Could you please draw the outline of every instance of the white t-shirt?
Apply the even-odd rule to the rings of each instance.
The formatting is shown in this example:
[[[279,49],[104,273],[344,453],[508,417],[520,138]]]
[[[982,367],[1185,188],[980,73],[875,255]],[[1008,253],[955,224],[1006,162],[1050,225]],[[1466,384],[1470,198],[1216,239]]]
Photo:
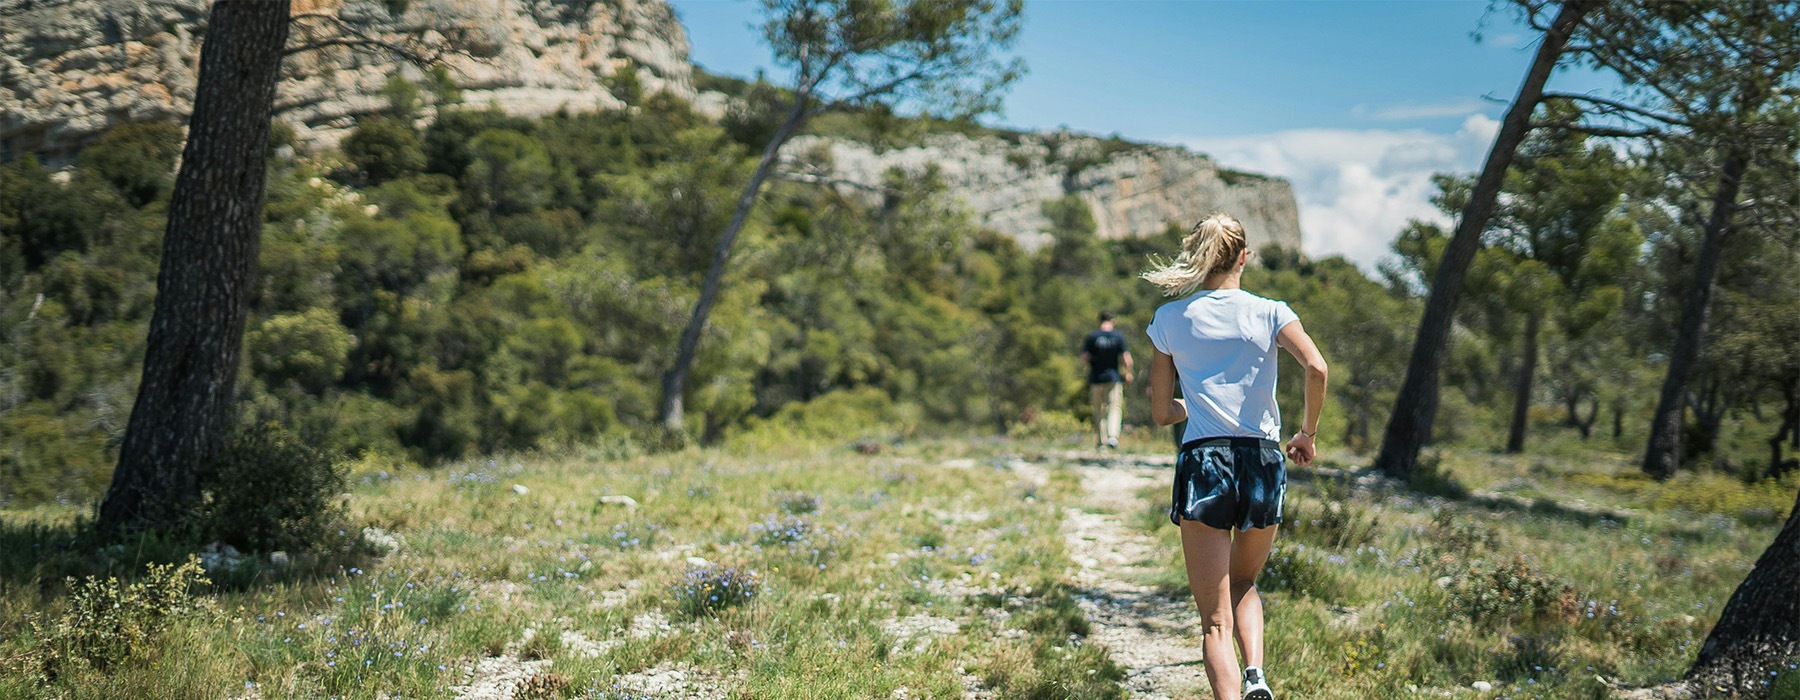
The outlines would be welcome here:
[[[1226,436],[1258,437],[1280,441],[1281,422],[1276,397],[1278,334],[1283,327],[1299,319],[1286,303],[1261,297],[1238,289],[1205,290],[1159,307],[1147,331],[1154,348],[1173,357],[1188,415],[1188,422],[1183,441]]]

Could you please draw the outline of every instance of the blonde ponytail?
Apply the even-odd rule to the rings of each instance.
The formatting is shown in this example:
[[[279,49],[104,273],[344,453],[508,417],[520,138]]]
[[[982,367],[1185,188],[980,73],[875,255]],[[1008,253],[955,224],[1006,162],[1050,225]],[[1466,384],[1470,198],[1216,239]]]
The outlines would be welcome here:
[[[1196,225],[1182,243],[1182,251],[1173,262],[1159,262],[1152,256],[1153,268],[1141,274],[1142,278],[1162,288],[1165,296],[1184,296],[1197,290],[1211,273],[1228,272],[1235,266],[1245,246],[1245,234],[1240,222],[1231,215],[1215,213]]]

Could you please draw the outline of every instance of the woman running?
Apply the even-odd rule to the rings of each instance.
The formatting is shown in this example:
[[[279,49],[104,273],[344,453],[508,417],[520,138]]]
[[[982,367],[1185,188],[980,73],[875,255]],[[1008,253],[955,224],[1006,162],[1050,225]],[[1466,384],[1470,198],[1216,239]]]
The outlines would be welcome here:
[[[1306,370],[1304,421],[1287,446],[1286,456],[1303,467],[1312,461],[1327,379],[1327,366],[1288,304],[1247,293],[1239,285],[1249,257],[1242,225],[1229,215],[1215,214],[1192,229],[1177,260],[1142,274],[1143,278],[1163,288],[1165,296],[1181,298],[1160,307],[1147,331],[1155,350],[1149,378],[1153,418],[1161,426],[1188,420],[1176,465],[1169,518],[1179,527],[1190,588],[1203,620],[1205,669],[1217,700],[1273,700],[1263,668],[1263,610],[1254,582],[1265,564],[1281,518],[1287,475],[1279,443],[1281,423],[1276,400],[1277,346],[1290,352]],[[1245,665],[1241,676],[1232,644],[1234,636]]]

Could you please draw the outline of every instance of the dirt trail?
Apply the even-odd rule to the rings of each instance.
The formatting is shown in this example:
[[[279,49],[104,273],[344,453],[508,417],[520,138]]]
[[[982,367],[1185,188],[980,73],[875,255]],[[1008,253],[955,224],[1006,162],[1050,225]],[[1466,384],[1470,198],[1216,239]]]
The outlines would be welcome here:
[[[1064,458],[1079,471],[1084,492],[1080,506],[1065,508],[1064,533],[1072,557],[1081,568],[1075,577],[1080,605],[1089,613],[1094,627],[1089,639],[1106,645],[1115,661],[1127,669],[1126,687],[1130,697],[1150,700],[1207,695],[1196,613],[1190,599],[1173,600],[1134,580],[1155,571],[1172,552],[1124,522],[1144,506],[1136,494],[1146,486],[1167,487],[1172,460],[1145,457],[1072,455]]]

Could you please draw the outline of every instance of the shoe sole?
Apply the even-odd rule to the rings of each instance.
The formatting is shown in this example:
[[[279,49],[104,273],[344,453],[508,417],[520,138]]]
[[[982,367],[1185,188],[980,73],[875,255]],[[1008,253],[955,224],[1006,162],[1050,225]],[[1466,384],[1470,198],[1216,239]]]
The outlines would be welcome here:
[[[1272,692],[1262,689],[1255,689],[1246,694],[1244,700],[1272,700]]]

